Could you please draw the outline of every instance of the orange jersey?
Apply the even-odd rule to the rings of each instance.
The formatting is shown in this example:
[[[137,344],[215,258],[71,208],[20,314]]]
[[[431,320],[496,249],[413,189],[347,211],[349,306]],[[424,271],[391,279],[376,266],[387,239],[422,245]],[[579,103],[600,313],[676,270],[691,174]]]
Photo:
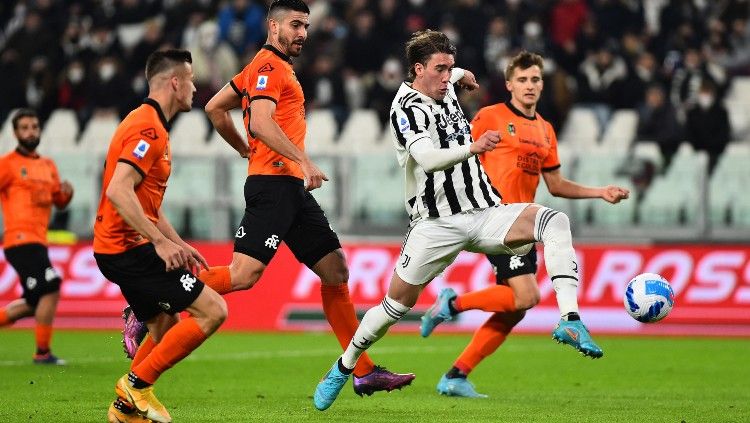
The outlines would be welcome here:
[[[250,103],[257,99],[267,99],[276,103],[276,109],[272,118],[287,136],[300,150],[304,151],[304,141],[306,130],[304,100],[302,88],[293,70],[290,58],[271,46],[266,44],[242,71],[231,80],[230,85],[242,99],[243,118],[249,142],[250,154],[248,175],[288,175],[303,179],[303,174],[298,164],[275,152],[259,139],[254,137],[250,123]]]
[[[480,155],[480,160],[493,186],[500,192],[504,203],[533,202],[540,177],[541,172],[554,170],[560,167],[557,149],[557,140],[552,126],[538,114],[533,118],[528,118],[508,102],[482,108],[472,120],[472,138],[477,139],[488,130],[500,131],[501,140],[495,149]]]
[[[158,103],[151,99],[146,99],[142,105],[133,111],[120,123],[110,143],[105,163],[101,197],[94,226],[94,239],[93,248],[94,252],[104,254],[117,254],[149,241],[126,223],[106,196],[106,191],[113,176],[116,165],[120,162],[133,166],[142,177],[142,181],[135,187],[135,193],[147,218],[156,225],[158,219],[159,211],[167,185],[167,181],[171,171],[171,154],[168,135],[169,125]]]
[[[5,228],[4,237],[4,248],[25,244],[36,243],[47,245],[47,232],[51,210],[53,204],[59,208],[66,206],[72,196],[62,194],[57,168],[51,159],[42,157],[36,154],[26,155],[15,150],[0,158],[0,200],[2,207]]]

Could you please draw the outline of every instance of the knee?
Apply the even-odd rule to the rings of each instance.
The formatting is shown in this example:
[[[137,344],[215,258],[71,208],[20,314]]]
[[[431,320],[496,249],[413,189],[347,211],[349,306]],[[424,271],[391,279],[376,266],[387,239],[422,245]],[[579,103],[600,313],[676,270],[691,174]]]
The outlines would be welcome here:
[[[540,293],[538,289],[532,289],[528,290],[525,290],[516,294],[516,300],[515,304],[518,311],[524,311],[532,308],[537,305],[540,301]]]
[[[252,288],[262,275],[264,270],[263,268],[244,268],[238,269],[230,265],[231,284],[234,290],[246,290]]]
[[[344,261],[340,261],[330,268],[328,270],[322,278],[322,282],[325,284],[347,284],[349,277],[349,270]]]
[[[215,329],[219,327],[226,319],[228,315],[228,308],[226,302],[223,297],[217,294],[211,301],[206,314],[208,320],[211,326]]]

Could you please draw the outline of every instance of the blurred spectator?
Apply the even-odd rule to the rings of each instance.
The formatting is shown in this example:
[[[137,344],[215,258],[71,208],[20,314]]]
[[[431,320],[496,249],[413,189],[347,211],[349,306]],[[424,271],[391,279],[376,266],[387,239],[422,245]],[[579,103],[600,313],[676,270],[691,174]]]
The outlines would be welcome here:
[[[25,70],[21,62],[20,53],[14,49],[6,49],[0,53],[0,73],[2,76],[2,83],[0,83],[0,113],[0,121],[4,122],[12,110],[25,106],[25,90],[24,88]]]
[[[134,100],[131,86],[123,73],[119,60],[112,56],[105,56],[96,63],[95,72],[91,79],[91,83],[88,90],[89,94],[88,104],[91,116],[96,115],[109,115],[117,117],[123,116],[129,109]]]
[[[145,64],[149,55],[163,47],[164,43],[161,20],[155,19],[151,19],[143,23],[144,31],[143,36],[138,43],[134,45],[131,52],[127,56],[127,61],[126,66],[128,75],[133,75],[141,73],[145,70]]]
[[[225,83],[233,78],[242,68],[232,48],[225,42],[219,39],[219,26],[213,21],[207,21],[200,25],[195,42],[187,47],[192,53],[192,65],[195,78],[196,91],[194,102],[196,107],[204,107],[210,98],[223,87]]]
[[[52,112],[56,105],[57,101],[57,93],[55,80],[56,75],[50,67],[48,60],[42,56],[36,56],[31,63],[29,72],[26,79],[25,89],[26,105],[37,110],[38,115],[41,122],[45,122]]]
[[[337,133],[341,128],[349,115],[344,84],[333,60],[329,56],[323,55],[315,56],[310,72],[303,73],[303,78],[300,82],[307,100],[305,109],[310,110],[322,108],[328,109],[332,111],[337,124]]]
[[[344,48],[345,67],[360,76],[369,72],[377,71],[380,67],[383,61],[382,55],[384,48],[381,37],[375,31],[375,18],[372,12],[364,8],[355,15],[351,27],[351,31],[346,41]]]
[[[696,150],[706,151],[709,156],[709,171],[712,170],[717,160],[730,140],[730,125],[726,108],[718,101],[716,88],[710,81],[704,81],[699,89],[696,102],[687,112],[686,131],[688,140]]]
[[[546,55],[548,50],[546,44],[541,23],[537,18],[532,18],[525,23],[523,27],[523,32],[520,39],[520,47],[524,50],[542,55]]]
[[[511,46],[512,41],[508,29],[507,23],[504,18],[497,16],[490,21],[484,43],[484,55],[487,72],[493,75],[498,75],[504,73],[504,59],[510,55]]]
[[[639,120],[637,134],[639,140],[653,141],[657,143],[665,160],[665,166],[671,159],[681,140],[682,134],[675,110],[671,103],[667,101],[664,89],[659,85],[650,85],[646,92],[645,100],[638,110]]]
[[[399,87],[405,78],[403,67],[400,61],[393,57],[389,57],[383,64],[380,71],[373,84],[368,91],[367,98],[366,107],[373,109],[377,112],[382,125],[384,126],[389,120],[389,116],[391,104]]]
[[[555,3],[551,10],[550,25],[550,38],[553,44],[559,47],[563,47],[567,44],[574,42],[580,28],[588,16],[589,10],[585,1],[581,0],[562,0]]]
[[[635,108],[644,101],[647,88],[651,85],[665,83],[662,78],[658,67],[654,55],[649,52],[641,52],[633,65],[628,66],[627,76],[623,82],[621,90],[615,106],[622,108]]]
[[[605,127],[611,113],[611,105],[615,104],[621,88],[622,83],[627,75],[627,68],[624,60],[610,48],[602,46],[593,54],[588,56],[580,65],[578,77],[578,95],[577,100],[586,106],[592,108],[597,116],[601,128]]]
[[[684,113],[696,103],[699,86],[700,88],[705,80],[715,85],[719,97],[722,97],[727,84],[727,78],[725,70],[720,66],[714,63],[705,61],[702,53],[697,48],[690,48],[685,52],[683,66],[675,71],[672,81],[671,88],[671,100],[678,113],[684,117]]]
[[[254,50],[261,46],[264,41],[266,36],[265,7],[260,1],[248,0],[233,0],[218,11],[218,22],[220,29],[220,37],[222,41],[226,41],[235,50],[237,57],[246,57],[248,50]]]
[[[48,65],[55,70],[60,58],[60,48],[57,42],[58,35],[42,20],[42,16],[39,11],[31,8],[25,16],[23,21],[23,25],[19,30],[9,37],[5,47],[6,50],[14,50],[18,52],[18,59],[21,66],[24,71],[28,70],[32,60],[37,57],[42,57],[46,58]]]
[[[58,90],[57,107],[75,110],[81,129],[86,120],[87,92],[88,84],[86,68],[82,62],[78,60],[74,60],[66,67],[65,72],[62,76],[59,83]]]

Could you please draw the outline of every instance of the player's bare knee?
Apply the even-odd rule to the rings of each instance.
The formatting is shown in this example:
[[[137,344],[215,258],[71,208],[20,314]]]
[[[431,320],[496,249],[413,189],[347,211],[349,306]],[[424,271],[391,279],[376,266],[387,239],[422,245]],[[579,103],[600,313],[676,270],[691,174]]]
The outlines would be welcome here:
[[[515,301],[516,309],[525,311],[532,308],[537,305],[540,301],[540,294],[538,291],[528,290],[530,291],[525,291],[516,295]]]
[[[235,272],[230,268],[231,274],[231,284],[234,290],[246,290],[252,288],[262,275],[264,271],[264,268],[247,268],[247,267]]]
[[[202,308],[203,314],[202,318],[206,323],[207,326],[213,331],[217,329],[226,319],[228,314],[228,310],[225,299],[214,292]]]

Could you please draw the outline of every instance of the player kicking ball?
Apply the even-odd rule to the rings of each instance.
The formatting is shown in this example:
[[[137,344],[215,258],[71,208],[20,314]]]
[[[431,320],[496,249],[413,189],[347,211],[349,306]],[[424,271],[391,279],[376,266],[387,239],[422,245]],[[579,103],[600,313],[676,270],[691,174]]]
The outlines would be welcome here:
[[[402,84],[392,104],[390,120],[399,162],[406,172],[406,204],[411,220],[388,292],[380,304],[367,311],[343,355],[336,360],[315,389],[313,401],[318,411],[331,407],[363,353],[379,339],[414,306],[422,289],[451,263],[461,251],[495,254],[525,255],[538,242],[544,243],[546,267],[552,279],[562,317],[557,326],[578,350],[593,357],[601,357],[603,353],[579,318],[577,301],[578,269],[568,217],[564,213],[531,203],[503,204],[499,193],[491,185],[477,155],[495,149],[500,139],[499,131],[487,131],[473,141],[469,123],[461,109],[452,83],[460,81],[469,88],[476,87],[472,73],[454,69],[456,50],[444,33],[428,30],[415,33],[405,45],[410,81]],[[498,301],[501,311],[516,311],[519,299],[509,287]]]

